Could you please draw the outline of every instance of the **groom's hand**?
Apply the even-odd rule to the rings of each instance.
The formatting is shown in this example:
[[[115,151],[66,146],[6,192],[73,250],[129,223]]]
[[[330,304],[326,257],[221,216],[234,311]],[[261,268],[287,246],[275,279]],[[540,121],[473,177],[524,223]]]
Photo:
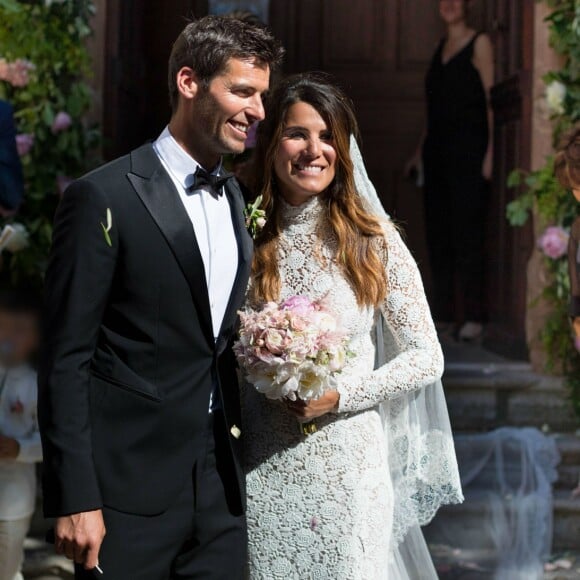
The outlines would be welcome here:
[[[64,555],[78,564],[82,564],[88,570],[95,569],[98,564],[99,551],[106,532],[101,509],[62,517],[56,519],[55,532],[55,547],[58,554]]]
[[[338,391],[328,391],[322,395],[319,399],[311,400],[307,402],[300,400],[293,401],[287,400],[288,409],[300,419],[308,421],[332,412],[336,412],[338,408],[340,397]]]

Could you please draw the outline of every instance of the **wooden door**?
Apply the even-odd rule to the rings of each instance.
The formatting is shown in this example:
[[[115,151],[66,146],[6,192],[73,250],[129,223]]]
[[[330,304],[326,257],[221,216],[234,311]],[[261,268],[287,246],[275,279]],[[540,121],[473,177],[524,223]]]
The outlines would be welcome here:
[[[332,73],[354,101],[363,137],[363,150],[369,173],[379,192],[385,207],[403,226],[410,247],[418,260],[429,290],[429,269],[424,233],[423,200],[421,191],[403,178],[403,165],[416,145],[424,120],[424,75],[438,41],[443,33],[436,1],[411,0],[273,0],[270,22],[288,49],[287,68],[289,72],[320,70]],[[524,323],[525,315],[525,269],[531,246],[529,231],[511,229],[505,218],[505,207],[514,194],[505,187],[507,175],[514,167],[526,167],[529,161],[529,121],[530,94],[529,79],[531,42],[530,33],[532,0],[479,0],[472,3],[471,24],[477,29],[490,31],[496,47],[497,85],[493,92],[493,104],[496,111],[496,166],[488,222],[488,289],[490,345],[507,355],[525,355]]]
[[[404,228],[408,243],[419,263],[428,287],[430,278],[424,231],[422,191],[403,177],[404,163],[414,149],[424,123],[424,74],[443,30],[438,14],[438,2],[431,0],[270,0],[270,25],[287,49],[285,72],[321,70],[333,75],[354,101],[363,139],[363,151],[368,170],[386,208]],[[525,351],[524,325],[525,315],[525,270],[532,243],[529,229],[513,230],[505,220],[505,207],[514,194],[505,187],[507,174],[515,167],[528,167],[531,96],[530,82],[533,0],[476,0],[472,5],[473,26],[490,31],[496,47],[497,85],[493,92],[496,126],[495,172],[488,223],[488,263],[489,342],[496,350],[521,356]],[[176,0],[171,6],[151,0],[108,0],[108,47],[105,95],[107,155],[112,158],[158,135],[169,116],[166,73],[170,46],[188,18],[207,14],[208,0]]]
[[[169,8],[167,4],[153,0],[107,0],[107,37],[106,74],[104,97],[105,151],[106,158],[114,158],[127,152],[149,140],[155,139],[169,120],[170,113],[167,77],[167,65],[172,44],[189,19],[207,13],[207,0],[174,0]]]
[[[533,236],[531,224],[524,228],[511,228],[506,219],[506,206],[514,197],[516,192],[507,188],[507,177],[514,168],[529,169],[531,159],[532,80],[533,50],[533,0],[488,0],[488,26],[492,33],[496,54],[496,84],[492,92],[492,100],[495,118],[495,140],[494,175],[488,226],[488,308],[490,321],[486,343],[487,347],[514,358],[528,358],[525,336],[526,296],[526,277],[527,263],[533,249]]]
[[[286,71],[291,72],[314,71],[320,70],[332,74],[354,102],[362,136],[363,152],[367,168],[387,211],[395,217],[404,228],[408,241],[428,280],[427,256],[425,243],[422,192],[403,177],[404,163],[416,146],[424,121],[423,81],[426,68],[442,32],[436,2],[421,0],[323,0],[272,0],[270,18],[272,27],[287,48]]]

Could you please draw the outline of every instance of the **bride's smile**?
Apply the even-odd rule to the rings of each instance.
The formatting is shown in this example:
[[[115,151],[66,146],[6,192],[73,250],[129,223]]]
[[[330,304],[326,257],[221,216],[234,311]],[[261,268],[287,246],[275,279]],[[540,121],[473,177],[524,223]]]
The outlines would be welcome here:
[[[300,205],[313,196],[324,192],[335,178],[336,171],[335,164],[337,156],[331,132],[325,121],[315,108],[304,102],[297,102],[289,108],[274,167],[281,193],[288,203],[292,205]]]

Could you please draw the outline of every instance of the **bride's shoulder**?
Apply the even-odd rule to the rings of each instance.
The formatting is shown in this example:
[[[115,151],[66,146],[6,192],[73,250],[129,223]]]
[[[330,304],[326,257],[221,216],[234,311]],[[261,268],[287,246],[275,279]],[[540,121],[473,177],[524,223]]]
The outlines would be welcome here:
[[[383,235],[376,238],[377,248],[383,258],[397,256],[405,256],[408,251],[404,239],[404,232],[402,227],[390,218],[388,219],[381,219],[380,223]]]
[[[400,243],[402,230],[400,226],[390,218],[381,218],[379,221],[382,231],[382,240],[388,245],[391,243]]]

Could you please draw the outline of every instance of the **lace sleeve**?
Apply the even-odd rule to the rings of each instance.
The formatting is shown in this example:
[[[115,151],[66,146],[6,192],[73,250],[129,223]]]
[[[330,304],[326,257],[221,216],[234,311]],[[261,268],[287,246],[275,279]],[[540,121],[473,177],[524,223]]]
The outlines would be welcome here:
[[[443,370],[443,356],[428,306],[418,267],[393,224],[389,223],[385,225],[385,238],[387,243],[386,260],[386,269],[388,285],[387,296],[381,308],[397,345],[398,354],[387,363],[370,373],[365,375],[345,376],[339,380],[338,390],[340,394],[339,412],[350,412],[364,410],[406,392],[423,388],[441,377]]]

